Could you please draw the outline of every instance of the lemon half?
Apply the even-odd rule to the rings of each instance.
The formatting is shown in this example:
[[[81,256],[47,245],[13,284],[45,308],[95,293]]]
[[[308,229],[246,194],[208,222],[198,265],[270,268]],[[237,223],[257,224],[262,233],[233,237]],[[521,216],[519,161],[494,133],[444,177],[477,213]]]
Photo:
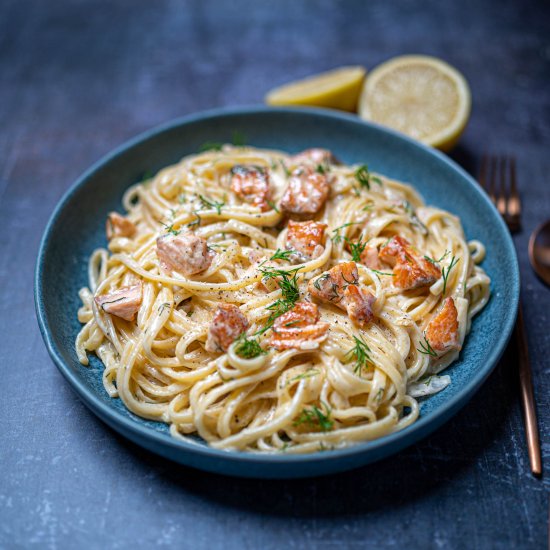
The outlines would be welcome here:
[[[365,68],[358,66],[346,66],[315,75],[275,88],[268,93],[265,98],[266,103],[280,106],[291,105],[305,105],[323,107],[355,112],[366,72]]]
[[[446,151],[450,150],[460,138],[469,118],[471,107],[471,95],[467,81],[459,72],[448,64],[434,57],[417,55],[408,55],[395,58],[380,65],[370,72],[365,82],[359,103],[359,115],[364,119],[387,126],[406,134],[424,143]]]

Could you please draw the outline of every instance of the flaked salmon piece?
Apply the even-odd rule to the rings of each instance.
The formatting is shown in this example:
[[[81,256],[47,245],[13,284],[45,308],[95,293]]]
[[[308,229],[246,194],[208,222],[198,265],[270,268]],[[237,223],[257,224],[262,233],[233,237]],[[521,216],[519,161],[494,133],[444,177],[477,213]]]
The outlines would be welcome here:
[[[197,236],[190,232],[175,235],[171,233],[162,236],[157,239],[157,255],[163,269],[169,272],[176,271],[186,276],[193,275],[205,270],[210,266],[215,253],[208,249],[207,241],[204,238]]]
[[[323,241],[326,224],[313,221],[297,222],[289,220],[288,225],[288,229],[286,239],[286,247],[289,251],[291,249],[297,252],[291,256],[296,256],[295,259],[301,262],[310,260],[319,257],[324,251]]]
[[[296,164],[309,162],[318,165],[339,164],[339,162],[330,150],[319,148],[311,148],[301,152],[297,154],[292,157],[292,161]]]
[[[361,263],[371,269],[381,270],[381,265],[380,261],[377,247],[373,246],[366,246],[360,256]]]
[[[311,216],[317,213],[324,205],[329,195],[330,189],[329,181],[327,175],[319,172],[313,166],[300,166],[291,173],[289,179],[288,186],[280,202],[280,207],[284,212],[301,216]]]
[[[309,302],[297,302],[293,308],[276,319],[273,325],[273,334],[269,343],[277,350],[294,349],[317,349],[320,343],[326,339],[329,326],[327,322],[320,321],[320,316],[316,305]]]
[[[234,193],[246,202],[260,208],[263,212],[270,209],[268,202],[270,189],[269,184],[269,177],[266,169],[255,165],[236,165],[231,168],[230,173],[231,188]]]
[[[393,267],[394,279],[394,285],[405,290],[415,289],[431,285],[441,277],[441,271],[438,266],[417,254],[413,249],[407,240],[399,236],[394,236],[388,243],[380,249],[379,258]]]
[[[344,291],[344,298],[342,302],[351,320],[360,326],[365,326],[373,319],[373,306],[376,298],[373,294],[354,285],[348,285]]]
[[[359,288],[358,271],[355,262],[345,262],[334,267],[308,283],[308,290],[315,298],[331,303],[347,312],[349,317],[362,327],[373,319],[373,306],[376,299],[368,290]]]
[[[122,287],[109,293],[95,297],[96,304],[105,312],[123,319],[127,321],[133,321],[142,303],[142,283],[140,282],[131,286]]]
[[[106,224],[106,236],[108,240],[110,240],[115,237],[132,237],[136,231],[136,226],[132,221],[116,212],[110,212],[107,217]]]
[[[230,346],[249,326],[248,320],[238,307],[232,304],[222,303],[218,305],[208,329],[207,339],[205,349],[210,352],[226,352]]]
[[[426,328],[425,332],[425,336],[430,345],[438,354],[442,354],[452,349],[460,350],[458,314],[454,301],[452,297],[448,297],[443,301],[443,305],[439,312],[431,319]]]

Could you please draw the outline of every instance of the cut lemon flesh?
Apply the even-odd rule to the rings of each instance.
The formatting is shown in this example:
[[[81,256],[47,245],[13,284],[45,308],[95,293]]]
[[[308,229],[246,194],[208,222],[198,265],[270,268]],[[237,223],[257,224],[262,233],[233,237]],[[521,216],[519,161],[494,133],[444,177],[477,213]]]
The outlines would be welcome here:
[[[349,66],[336,69],[283,85],[272,90],[266,95],[265,102],[271,105],[295,105],[316,106],[351,111],[356,111],[366,71],[363,67],[355,66]]]
[[[359,103],[359,115],[363,118],[389,127],[406,134],[426,144],[448,151],[456,144],[466,125],[471,109],[471,97],[469,87],[464,77],[455,69],[439,59],[427,56],[414,55],[398,57],[384,63],[373,70],[366,79]]]

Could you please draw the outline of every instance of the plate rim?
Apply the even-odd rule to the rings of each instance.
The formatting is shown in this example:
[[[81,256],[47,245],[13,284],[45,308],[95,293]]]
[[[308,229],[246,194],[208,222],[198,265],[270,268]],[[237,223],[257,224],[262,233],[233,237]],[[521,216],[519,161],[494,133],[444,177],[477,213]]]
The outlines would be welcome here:
[[[510,275],[512,301],[509,308],[513,315],[508,316],[500,330],[501,336],[491,352],[486,362],[488,366],[477,371],[465,386],[461,387],[454,396],[440,405],[433,415],[421,417],[410,426],[377,439],[358,443],[345,448],[321,453],[292,454],[258,453],[217,449],[201,443],[193,443],[173,438],[168,432],[160,432],[141,423],[130,416],[125,416],[115,408],[102,401],[100,397],[90,390],[65,361],[55,345],[47,319],[43,296],[44,292],[42,281],[43,266],[50,239],[58,218],[72,197],[98,169],[124,154],[127,150],[160,134],[176,128],[209,119],[227,116],[247,116],[271,113],[302,114],[342,121],[372,128],[423,150],[428,154],[434,156],[475,188],[478,184],[465,170],[444,154],[392,129],[361,119],[355,115],[319,108],[298,108],[270,107],[254,105],[211,109],[176,118],[149,129],[126,141],[106,154],[93,164],[76,179],[58,201],[46,225],[40,241],[34,275],[34,294],[35,310],[40,331],[50,357],[63,376],[88,408],[118,432],[145,447],[143,440],[148,440],[174,453],[188,453],[235,463],[248,464],[291,466],[299,464],[333,462],[348,457],[379,452],[376,460],[392,454],[426,437],[448,420],[470,400],[494,370],[506,348],[515,323],[520,293],[520,274],[516,250],[511,236],[502,218],[488,197],[482,192],[480,196],[490,208],[512,260],[513,271]]]

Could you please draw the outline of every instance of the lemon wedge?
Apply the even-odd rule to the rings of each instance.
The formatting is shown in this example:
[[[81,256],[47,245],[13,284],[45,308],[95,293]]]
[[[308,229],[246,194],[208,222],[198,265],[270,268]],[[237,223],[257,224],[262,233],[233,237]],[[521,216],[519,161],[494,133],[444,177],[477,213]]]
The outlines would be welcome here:
[[[466,80],[459,72],[448,64],[434,57],[417,55],[408,55],[394,58],[380,65],[371,71],[365,82],[359,103],[359,115],[364,119],[390,127],[422,142],[448,152],[459,139],[468,121],[471,108],[471,94]]]
[[[355,112],[366,72],[365,68],[358,66],[348,66],[335,69],[286,84],[270,91],[265,98],[267,104],[279,106],[295,106],[299,105],[323,107]]]

